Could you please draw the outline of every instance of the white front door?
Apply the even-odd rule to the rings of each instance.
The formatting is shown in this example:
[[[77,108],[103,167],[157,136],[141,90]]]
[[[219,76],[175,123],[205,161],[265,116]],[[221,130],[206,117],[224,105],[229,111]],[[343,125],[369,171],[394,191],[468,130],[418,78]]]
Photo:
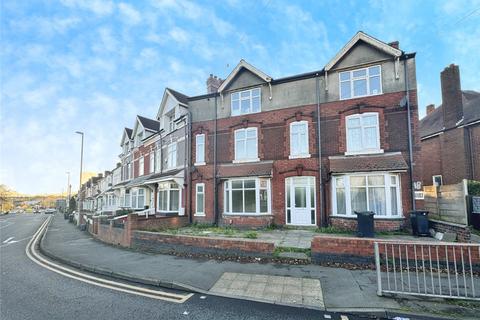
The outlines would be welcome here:
[[[300,177],[292,177],[286,179],[286,223],[292,225],[307,226],[316,225],[315,194],[315,177],[302,176]]]

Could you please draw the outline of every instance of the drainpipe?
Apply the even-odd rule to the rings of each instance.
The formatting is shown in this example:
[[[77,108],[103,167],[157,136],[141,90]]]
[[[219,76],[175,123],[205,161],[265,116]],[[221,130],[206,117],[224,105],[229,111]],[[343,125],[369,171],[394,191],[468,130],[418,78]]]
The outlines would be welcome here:
[[[186,157],[185,161],[187,165],[187,170],[186,175],[187,185],[186,204],[188,211],[189,223],[193,223],[192,212],[192,208],[191,201],[192,197],[191,192],[192,194],[192,188],[191,169],[192,167],[191,162],[192,134],[192,113],[190,108],[186,108],[188,113],[187,124],[187,140],[186,147],[187,149],[185,153]]]
[[[214,224],[218,226],[218,221],[219,219],[218,214],[218,210],[217,205],[218,207],[217,199],[218,201],[217,188],[217,135],[217,94],[215,94],[215,101],[214,106],[215,110],[214,125],[214,149],[213,170],[213,180],[214,186],[213,184],[214,204]]]
[[[407,113],[408,135],[409,157],[409,174],[411,190],[411,195],[412,210],[415,211],[416,209],[414,192],[413,177],[413,150],[411,122],[411,113],[409,97],[409,89],[408,72],[408,68],[407,64],[408,60],[408,56],[405,57],[404,64],[404,71],[405,85],[406,97]]]
[[[324,201],[323,175],[322,174],[322,163],[321,140],[321,125],[320,118],[321,120],[320,111],[320,94],[319,77],[319,73],[316,73],[315,77],[316,81],[316,94],[317,116],[317,133],[318,131],[317,139],[318,157],[319,175],[319,179],[320,207],[320,226],[323,227],[325,226]]]

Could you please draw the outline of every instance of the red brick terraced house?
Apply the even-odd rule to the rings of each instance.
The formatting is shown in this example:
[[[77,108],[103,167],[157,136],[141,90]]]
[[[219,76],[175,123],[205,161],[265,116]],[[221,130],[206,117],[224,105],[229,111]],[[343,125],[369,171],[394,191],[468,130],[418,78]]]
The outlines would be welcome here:
[[[182,98],[191,115],[191,178],[190,188],[191,200],[186,204],[194,222],[247,227],[262,227],[272,224],[294,226],[332,226],[351,229],[356,227],[356,211],[374,211],[376,230],[395,230],[402,227],[414,205],[412,184],[421,178],[420,168],[417,125],[418,121],[415,53],[404,53],[398,46],[398,42],[387,44],[359,31],[323,69],[284,78],[275,79],[242,59],[225,80],[212,76],[207,80],[208,94]]]
[[[480,181],[480,92],[468,90],[461,90],[460,73],[458,66],[452,64],[444,69],[441,73],[442,104],[437,108],[433,105],[427,106],[427,114],[420,122],[419,129],[421,140],[421,145],[423,172],[423,185],[457,184],[464,179]]]

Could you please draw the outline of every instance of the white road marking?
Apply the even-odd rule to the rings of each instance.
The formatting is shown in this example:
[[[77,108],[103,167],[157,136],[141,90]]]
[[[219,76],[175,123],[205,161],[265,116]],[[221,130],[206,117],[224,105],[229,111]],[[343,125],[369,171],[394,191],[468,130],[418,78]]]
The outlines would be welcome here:
[[[4,241],[3,242],[3,243],[7,243],[12,239],[15,237],[10,237]]]
[[[1,226],[0,229],[2,229],[10,226],[14,224],[14,222],[8,221],[7,221],[5,225]]]
[[[34,235],[26,247],[26,254],[31,260],[43,267],[67,277],[91,284],[110,289],[160,300],[163,300],[178,303],[182,303],[189,299],[194,294],[192,293],[183,295],[179,294],[175,294],[158,290],[152,290],[145,288],[107,280],[106,279],[93,276],[80,272],[78,272],[73,269],[64,267],[47,260],[38,254],[35,249],[37,243],[42,233],[47,227],[50,220],[50,216],[41,226]]]
[[[33,236],[28,236],[30,237],[26,237],[18,240],[12,240],[2,245],[0,245],[0,248],[2,248],[10,245],[16,243],[26,240],[31,238]]]

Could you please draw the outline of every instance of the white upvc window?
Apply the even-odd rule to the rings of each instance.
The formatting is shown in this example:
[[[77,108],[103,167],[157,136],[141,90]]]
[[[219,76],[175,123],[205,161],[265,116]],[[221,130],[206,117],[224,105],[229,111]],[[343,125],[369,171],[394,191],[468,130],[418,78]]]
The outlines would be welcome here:
[[[128,178],[126,179],[130,179],[133,178],[133,167],[132,163],[128,163]]]
[[[167,152],[166,163],[166,167],[169,169],[175,168],[177,165],[177,144],[175,141],[167,146]]]
[[[135,139],[134,146],[137,147],[140,145],[143,138],[143,131],[139,132],[135,137]]]
[[[309,150],[308,121],[297,121],[290,124],[290,158],[303,158],[310,157]]]
[[[439,186],[443,185],[443,180],[442,175],[436,175],[432,176],[433,185],[438,187]]]
[[[252,128],[239,129],[234,132],[235,142],[234,149],[235,147],[235,161],[240,162],[259,161],[258,154],[258,142],[257,127],[250,127]]]
[[[380,147],[380,137],[378,113],[374,112],[367,112],[369,113],[356,114],[345,117],[346,126],[347,154],[381,153],[384,151]]]
[[[157,172],[157,173],[161,171],[161,150],[159,147],[155,152],[155,172]]]
[[[138,175],[141,176],[145,175],[144,174],[144,158],[143,156],[141,157],[140,158],[138,162],[139,164],[139,170],[138,168],[139,172]]]
[[[128,189],[125,194],[124,201],[124,207],[130,208],[131,206],[131,195]]]
[[[145,205],[145,190],[142,188],[135,188],[131,190],[131,207],[135,209],[139,209],[143,210]]]
[[[398,174],[384,173],[369,173],[367,174],[352,174],[348,175],[334,176],[332,180],[332,193],[333,215],[338,216],[348,216],[352,217],[356,216],[354,212],[370,211],[374,212],[376,217],[390,217],[394,218],[402,216],[402,210],[400,184],[400,178]]]
[[[155,171],[155,153],[152,149],[150,152],[149,159],[149,173],[154,173]]]
[[[195,200],[196,206],[195,215],[200,216],[201,216],[205,215],[205,184],[203,183],[197,183],[196,186],[196,202]]]
[[[341,100],[366,96],[382,94],[381,65],[371,67],[347,71],[339,73],[339,84],[340,98]]]
[[[224,213],[234,215],[256,215],[269,214],[271,211],[271,202],[270,179],[258,178],[242,178],[236,179],[227,180],[224,185]]]
[[[245,114],[256,113],[261,111],[261,88],[255,88],[251,89],[232,93],[231,96],[231,111],[233,116]]]
[[[168,124],[169,132],[171,132],[175,130],[175,114],[170,114],[172,115],[168,115]]]
[[[197,134],[195,139],[196,143],[196,147],[195,152],[196,150],[196,156],[195,165],[204,165],[205,163],[205,134]]]
[[[163,183],[159,183],[158,187],[157,198],[157,211],[162,212],[170,212],[181,213],[180,207],[181,191],[178,184],[171,182],[167,182]]]

